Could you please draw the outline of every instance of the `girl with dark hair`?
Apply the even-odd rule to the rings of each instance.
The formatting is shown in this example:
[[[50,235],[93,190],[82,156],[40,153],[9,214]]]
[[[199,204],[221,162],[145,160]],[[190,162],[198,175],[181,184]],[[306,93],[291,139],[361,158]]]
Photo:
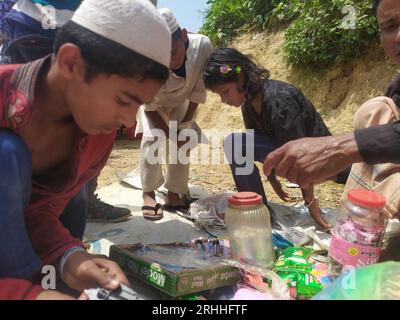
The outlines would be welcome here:
[[[258,66],[246,56],[233,48],[220,48],[213,52],[206,63],[204,75],[204,81],[206,88],[220,95],[222,101],[232,106],[242,108],[243,119],[246,129],[252,129],[254,133],[232,134],[225,139],[225,152],[230,164],[235,182],[238,191],[253,191],[263,196],[265,204],[267,200],[258,170],[252,162],[252,172],[248,174],[239,174],[244,165],[238,162],[233,155],[241,154],[239,150],[246,150],[246,162],[254,155],[254,160],[263,163],[268,154],[289,141],[305,137],[318,137],[331,135],[320,115],[312,104],[298,88],[284,82],[269,79],[269,71]],[[312,216],[319,225],[325,228],[330,226],[322,219],[318,201],[315,197],[313,187],[302,189],[303,198]],[[289,201],[291,198],[289,194],[283,190],[281,184],[276,178],[275,174],[271,174],[268,179],[277,195],[284,201]],[[343,173],[346,178],[338,177],[338,181],[344,183],[347,176]],[[248,154],[247,149],[254,153]]]

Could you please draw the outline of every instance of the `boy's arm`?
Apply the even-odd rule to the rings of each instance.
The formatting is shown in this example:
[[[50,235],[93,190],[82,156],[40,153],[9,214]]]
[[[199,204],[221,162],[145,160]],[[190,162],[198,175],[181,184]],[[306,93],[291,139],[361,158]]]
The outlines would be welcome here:
[[[199,105],[198,103],[190,102],[186,113],[182,121],[182,123],[188,122],[192,121],[196,111]]]
[[[165,134],[168,139],[169,135],[169,128],[160,115],[157,111],[145,111],[145,114],[148,119],[153,126],[154,127],[158,129],[161,129]]]
[[[200,75],[199,75],[195,86],[192,92],[188,97],[189,101],[189,105],[187,109],[187,111],[184,117],[181,122],[183,123],[192,121],[195,114],[200,103],[201,104],[202,104],[206,102],[207,94],[203,79],[203,75],[202,77],[203,72],[200,72]]]
[[[200,53],[201,58],[199,59],[199,63],[202,63],[201,70],[196,80],[196,84],[193,90],[189,96],[188,99],[190,102],[187,112],[182,122],[186,122],[192,120],[197,109],[199,104],[202,104],[206,102],[207,94],[203,79],[204,68],[207,59],[211,53],[213,49],[211,42],[207,37],[203,37],[201,45],[199,50],[201,50]]]
[[[27,280],[19,279],[5,278],[7,279],[0,279],[0,300],[76,300],[72,297],[53,290],[45,290],[38,285],[35,285],[28,281]]]
[[[36,299],[43,290],[40,286],[34,285],[30,282],[25,280],[19,279],[0,279],[0,300],[32,300]]]
[[[27,229],[35,251],[45,265],[54,265],[68,286],[78,291],[99,286],[112,290],[118,288],[120,282],[130,285],[124,274],[117,264],[107,259],[87,253],[81,241],[72,237],[69,232],[61,223],[56,213],[60,210],[52,209],[50,205],[36,210],[31,210],[26,215],[26,221]],[[60,267],[63,262],[63,273]]]
[[[70,232],[64,227],[59,219],[57,212],[62,211],[59,207],[52,203],[49,203],[35,208],[29,207],[25,212],[25,219],[26,227],[34,249],[36,253],[45,265],[51,265],[65,253],[69,249],[73,247],[84,247],[81,241],[71,236]]]

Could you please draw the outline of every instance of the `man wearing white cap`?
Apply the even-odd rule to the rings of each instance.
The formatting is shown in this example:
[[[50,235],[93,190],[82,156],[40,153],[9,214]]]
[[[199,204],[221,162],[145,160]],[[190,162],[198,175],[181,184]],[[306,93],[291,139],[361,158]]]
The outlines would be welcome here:
[[[112,150],[116,129],[122,126],[131,127],[134,123],[139,106],[152,100],[168,77],[168,67],[170,63],[171,40],[168,26],[152,4],[146,0],[84,0],[70,21],[59,30],[55,42],[54,54],[24,65],[0,65],[0,276],[0,299],[66,298],[57,292],[47,292],[27,281],[14,279],[30,279],[40,274],[41,265],[53,265],[66,285],[79,292],[85,289],[99,286],[109,289],[114,289],[127,280],[120,268],[109,260],[88,254],[79,238],[83,233],[85,225],[84,211],[76,211],[74,237],[71,229],[67,229],[61,224],[59,217],[71,199],[82,190],[84,185],[99,173],[104,166]],[[80,235],[76,230],[79,218],[81,222]]]
[[[164,182],[161,163],[153,164],[151,151],[154,138],[155,129],[162,130],[167,138],[169,137],[169,125],[171,121],[176,121],[178,130],[191,126],[192,120],[198,105],[206,101],[206,92],[203,81],[202,73],[207,58],[212,51],[211,41],[205,36],[197,34],[188,34],[186,30],[181,28],[171,10],[164,8],[158,10],[168,24],[172,35],[171,70],[168,80],[156,97],[151,103],[143,105],[140,110],[138,132],[143,132],[140,166],[144,205],[142,209],[144,218],[151,220],[160,220],[163,216],[161,205],[155,201],[155,190],[162,186]],[[170,211],[174,210],[187,211],[188,206],[180,196],[188,193],[189,164],[183,164],[178,160],[176,164],[168,163],[165,187],[168,191],[167,198],[163,208]],[[178,148],[183,145],[178,141]]]

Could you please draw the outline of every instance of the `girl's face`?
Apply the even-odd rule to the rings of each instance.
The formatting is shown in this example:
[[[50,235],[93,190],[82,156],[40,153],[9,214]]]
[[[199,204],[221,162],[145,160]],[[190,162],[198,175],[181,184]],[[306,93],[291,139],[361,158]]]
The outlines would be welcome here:
[[[379,26],[381,34],[381,41],[384,48],[385,52],[392,62],[396,64],[400,64],[400,1],[396,0],[382,0],[378,8],[377,15]]]
[[[245,102],[246,98],[246,93],[239,90],[239,86],[237,82],[229,82],[229,83],[218,85],[212,88],[211,91],[219,95],[221,99],[222,102],[231,106],[238,107],[239,107]]]

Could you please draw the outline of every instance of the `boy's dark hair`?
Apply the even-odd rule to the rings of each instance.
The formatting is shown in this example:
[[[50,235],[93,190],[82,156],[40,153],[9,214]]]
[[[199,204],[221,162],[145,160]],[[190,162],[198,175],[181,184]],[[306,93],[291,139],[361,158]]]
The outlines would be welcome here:
[[[142,80],[149,79],[165,82],[168,78],[169,74],[168,68],[128,48],[93,32],[69,20],[58,32],[54,44],[54,51],[56,55],[63,44],[70,43],[80,47],[81,54],[87,65],[85,76],[86,81],[89,82],[98,75],[103,74],[111,75],[114,74],[124,77],[133,77],[137,76],[142,78]]]
[[[180,39],[181,39],[182,31],[182,30],[179,26],[178,28],[172,35],[172,41],[174,42]]]
[[[239,89],[243,92],[246,92],[246,98],[251,101],[262,89],[264,80],[268,79],[271,73],[266,69],[258,67],[254,62],[252,62],[248,56],[244,55],[237,50],[232,48],[219,48],[212,53],[207,60],[204,73],[204,82],[207,89],[211,89],[216,86],[219,85],[232,82],[238,82],[240,73],[244,75],[244,83],[242,88]]]
[[[373,9],[375,13],[376,15],[377,13],[377,11],[380,4],[381,0],[373,0]]]

